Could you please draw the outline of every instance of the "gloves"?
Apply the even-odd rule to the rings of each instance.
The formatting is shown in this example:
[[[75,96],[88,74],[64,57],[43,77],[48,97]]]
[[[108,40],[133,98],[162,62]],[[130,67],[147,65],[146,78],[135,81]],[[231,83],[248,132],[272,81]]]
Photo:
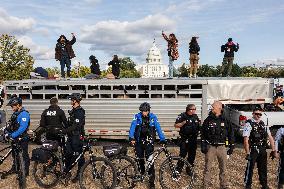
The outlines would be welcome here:
[[[206,142],[201,142],[201,151],[204,155],[205,154],[208,152],[208,147]]]
[[[227,150],[227,155],[232,155],[234,148],[234,146],[232,145],[230,145],[228,151]]]
[[[250,161],[251,159],[250,154],[247,154],[245,158],[246,160]]]
[[[277,152],[275,151],[271,151],[269,158],[270,156],[272,160],[276,158],[277,158]]]

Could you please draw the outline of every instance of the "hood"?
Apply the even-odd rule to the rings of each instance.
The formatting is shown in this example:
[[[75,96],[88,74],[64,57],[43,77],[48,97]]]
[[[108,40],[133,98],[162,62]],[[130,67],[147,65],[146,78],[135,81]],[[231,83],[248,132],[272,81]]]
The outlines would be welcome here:
[[[62,35],[58,38],[57,42],[59,43],[60,42],[60,38],[63,37],[67,43],[67,41],[68,41],[66,37],[64,36],[66,35]]]

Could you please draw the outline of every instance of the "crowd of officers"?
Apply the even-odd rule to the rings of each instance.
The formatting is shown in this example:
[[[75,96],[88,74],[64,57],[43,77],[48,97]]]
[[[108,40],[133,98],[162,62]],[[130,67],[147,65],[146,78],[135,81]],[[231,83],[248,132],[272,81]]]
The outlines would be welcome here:
[[[226,166],[229,156],[234,152],[234,129],[230,121],[225,119],[223,113],[223,104],[219,101],[215,101],[211,106],[211,110],[202,125],[196,113],[196,106],[193,104],[188,104],[184,112],[177,116],[174,127],[181,129],[179,130],[180,137],[178,141],[180,148],[180,156],[187,159],[193,168],[198,144],[197,139],[200,132],[201,138],[201,152],[205,155],[204,182],[204,188],[216,187],[212,186],[211,179],[211,171],[214,159],[217,157],[220,171],[219,177],[220,183],[220,188],[225,189],[230,188],[226,172]],[[284,149],[283,144],[284,128],[279,129],[276,135],[275,142],[271,134],[269,128],[267,128],[261,118],[263,110],[257,107],[253,111],[252,118],[247,120],[243,131],[244,143],[244,147],[246,154],[247,165],[244,177],[245,188],[250,189],[252,184],[252,179],[255,162],[257,165],[260,183],[262,189],[268,189],[267,178],[267,139],[269,139],[272,150],[269,157],[276,158],[280,157],[280,163],[278,179],[279,188],[282,188],[284,184]],[[51,98],[49,107],[41,114],[40,126],[46,134],[46,139],[60,141],[60,134],[64,134],[68,136],[65,144],[66,166],[70,165],[83,150],[83,143],[81,138],[84,134],[85,116],[85,110],[79,105],[82,99],[80,94],[74,93],[69,98],[71,101],[71,109],[68,120],[63,110],[59,107],[57,98]],[[151,112],[151,107],[149,103],[145,102],[139,106],[139,112],[135,114],[130,127],[129,136],[130,144],[135,147],[135,151],[136,155],[139,159],[139,170],[143,175],[145,172],[145,159],[149,158],[153,152],[156,133],[159,135],[160,143],[166,144],[166,140],[156,115]],[[23,156],[25,167],[26,175],[29,175],[29,169],[30,161],[28,151],[28,136],[27,131],[30,124],[30,114],[22,105],[22,99],[14,95],[6,106],[11,106],[13,113],[7,127],[8,132],[4,137],[15,139],[21,137],[20,145],[23,150]],[[153,164],[148,173],[150,175],[149,184],[150,189],[155,189],[155,170]],[[4,177],[15,172],[15,167],[13,167],[3,175]],[[78,172],[84,163],[84,157],[82,157],[78,164]],[[183,165],[177,162],[177,171],[183,171]],[[186,169],[185,172],[189,175],[193,174],[192,169]],[[79,171],[76,177],[71,181],[77,182]]]

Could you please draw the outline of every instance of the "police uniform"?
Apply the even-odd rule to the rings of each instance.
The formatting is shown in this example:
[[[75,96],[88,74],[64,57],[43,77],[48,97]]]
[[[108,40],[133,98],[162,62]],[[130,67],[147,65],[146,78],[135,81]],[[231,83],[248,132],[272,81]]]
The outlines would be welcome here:
[[[62,130],[65,127],[67,127],[67,120],[64,111],[57,105],[50,105],[48,109],[44,110],[41,116],[40,124],[40,128],[41,127],[45,128],[46,132],[46,139],[49,140],[54,140],[61,141],[56,132],[58,128]]]
[[[179,143],[180,147],[180,152],[179,156],[183,158],[185,158],[188,153],[188,157],[187,160],[193,167],[196,154],[197,144],[197,138],[200,128],[200,121],[197,115],[196,114],[190,115],[189,115],[185,112],[184,112],[178,116],[175,123],[177,124],[186,121],[186,122],[180,129],[179,133],[181,138]],[[183,165],[179,165],[182,167],[180,167],[182,170]]]
[[[145,155],[147,160],[152,153],[153,155],[154,147],[154,143],[156,132],[158,133],[160,140],[161,141],[165,141],[165,137],[162,131],[159,123],[157,118],[155,114],[151,113],[146,117],[143,117],[141,112],[139,113],[134,115],[133,121],[132,121],[130,129],[129,137],[130,141],[135,139],[136,143],[135,148],[137,157],[139,158],[139,167],[141,174],[145,174],[145,161],[144,159]],[[154,165],[152,165],[148,173],[150,176],[150,183],[154,183],[155,178],[155,174]]]
[[[80,138],[84,134],[85,116],[85,110],[80,106],[77,107],[72,109],[69,113],[69,126],[65,129],[63,129],[63,133],[67,133],[68,137],[66,144],[66,163],[67,169],[71,165],[79,154],[83,152],[83,143]],[[82,167],[85,161],[84,157],[82,156],[78,162],[78,171]]]
[[[28,141],[29,137],[27,132],[30,125],[30,116],[28,111],[26,111],[22,106],[21,110],[13,113],[9,122],[9,124],[7,128],[8,133],[9,132],[12,139],[22,138],[22,139],[19,143],[22,149],[23,153],[23,158],[25,166],[26,175],[29,175],[29,169],[30,161],[28,151]],[[15,158],[15,154],[13,154],[14,160]]]
[[[278,173],[278,182],[279,186],[284,185],[284,129],[283,127],[279,129],[278,130],[275,137],[275,144],[276,152],[277,150],[280,154],[279,164]]]
[[[210,187],[211,179],[211,169],[213,165],[213,162],[216,156],[218,160],[220,172],[219,176],[221,188],[228,188],[228,184],[226,176],[226,171],[227,155],[230,155],[232,153],[234,146],[234,131],[231,123],[227,120],[221,115],[217,117],[216,115],[210,112],[208,117],[204,121],[201,130],[201,150],[205,155],[205,160],[204,183],[204,188]],[[230,150],[226,151],[226,143],[227,139]]]
[[[243,137],[249,137],[249,141],[250,151],[248,162],[246,169],[245,176],[245,180],[244,180],[247,188],[250,188],[252,183],[253,171],[255,163],[257,163],[258,170],[260,183],[264,189],[265,188],[267,187],[267,154],[266,150],[267,144],[267,137],[271,134],[269,129],[265,127],[265,123],[261,120],[257,123],[254,119],[250,119],[246,121],[243,132]]]

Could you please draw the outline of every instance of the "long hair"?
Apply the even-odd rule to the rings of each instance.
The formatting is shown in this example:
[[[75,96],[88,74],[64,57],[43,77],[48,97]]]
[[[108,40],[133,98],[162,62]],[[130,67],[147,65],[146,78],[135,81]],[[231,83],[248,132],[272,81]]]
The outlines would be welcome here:
[[[178,42],[177,38],[176,38],[175,34],[172,33],[168,36],[171,37],[177,42]]]

